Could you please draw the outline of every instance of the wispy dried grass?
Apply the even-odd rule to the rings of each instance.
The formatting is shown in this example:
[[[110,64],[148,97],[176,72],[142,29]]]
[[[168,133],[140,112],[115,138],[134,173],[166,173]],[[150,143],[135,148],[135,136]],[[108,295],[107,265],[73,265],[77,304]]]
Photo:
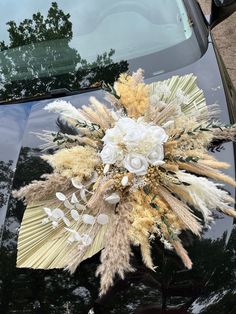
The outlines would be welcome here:
[[[19,199],[26,200],[24,201],[28,204],[34,202],[46,200],[49,198],[58,191],[59,191],[63,192],[68,190],[72,187],[71,180],[67,178],[56,173],[51,173],[53,174],[46,174],[41,177],[41,178],[45,180],[36,181],[34,181],[30,184],[24,187],[17,191],[13,191],[13,196]]]
[[[54,171],[66,177],[71,178],[76,178],[81,181],[84,179],[89,178],[94,170],[95,166],[99,163],[99,158],[97,154],[96,150],[91,147],[87,146],[78,146],[68,149],[62,149],[52,155],[44,155],[42,158],[48,162],[54,169]]]
[[[157,193],[162,196],[166,203],[170,206],[173,211],[179,218],[182,223],[185,227],[185,228],[190,230],[195,234],[199,236],[200,236],[201,226],[199,222],[198,221],[199,219],[194,215],[189,207],[184,203],[179,200],[171,194],[168,190],[163,187],[159,186],[157,189]]]
[[[197,210],[201,212],[206,222],[212,219],[212,210],[217,209],[222,210],[230,208],[230,204],[234,203],[234,199],[224,190],[220,189],[219,185],[205,178],[180,171],[176,173],[181,182],[186,182],[184,183],[188,185],[181,184],[183,185],[173,186],[172,189],[179,197],[181,199],[193,206]]]
[[[104,195],[107,191],[113,187],[114,181],[113,179],[109,179],[111,180],[106,180],[105,182],[101,180],[101,182],[97,187],[94,193],[88,202],[87,205],[89,208],[93,208],[97,206],[98,203],[102,200],[103,200]]]
[[[213,135],[214,136],[213,141],[215,140],[218,141],[236,141],[236,125],[232,126],[234,127],[228,128],[218,128],[214,130]]]
[[[180,241],[174,241],[172,242],[171,242],[176,252],[180,257],[186,267],[186,268],[191,269],[192,267],[192,262],[188,255],[187,251],[185,250]]]
[[[97,270],[96,275],[101,277],[100,284],[100,295],[104,295],[113,284],[114,280],[117,275],[124,279],[125,273],[128,272],[134,271],[133,267],[130,264],[130,256],[131,252],[129,234],[130,223],[129,214],[131,207],[130,203],[129,203],[124,200],[119,206],[117,210],[117,214],[112,223],[110,223],[109,228],[106,235],[105,247],[101,254],[101,264]]]
[[[226,183],[235,187],[236,187],[236,183],[235,180],[228,176],[215,169],[202,165],[197,164],[199,163],[187,163],[177,162],[178,165],[181,170],[186,170],[190,172],[191,173],[193,173],[208,177],[217,180],[222,181]]]

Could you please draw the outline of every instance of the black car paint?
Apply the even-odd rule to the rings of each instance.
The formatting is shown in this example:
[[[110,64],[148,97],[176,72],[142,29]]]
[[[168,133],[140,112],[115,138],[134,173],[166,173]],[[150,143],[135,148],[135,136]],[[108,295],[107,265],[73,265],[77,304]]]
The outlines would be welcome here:
[[[153,253],[155,264],[159,266],[156,273],[152,273],[142,266],[138,250],[134,249],[136,258],[134,262],[137,270],[134,274],[128,274],[124,281],[117,281],[113,289],[102,299],[97,299],[98,281],[93,274],[99,261],[99,254],[88,261],[84,262],[73,276],[59,270],[49,271],[22,269],[15,269],[16,245],[19,224],[23,216],[24,207],[22,203],[18,202],[11,197],[12,183],[15,189],[39,177],[45,172],[49,172],[50,168],[40,160],[38,147],[40,143],[31,133],[56,126],[55,121],[56,115],[52,114],[48,115],[42,108],[52,100],[42,100],[17,104],[6,104],[0,106],[0,164],[1,168],[0,205],[0,217],[2,241],[0,260],[0,308],[2,313],[87,313],[90,307],[94,306],[95,313],[217,313],[236,313],[235,288],[236,281],[235,272],[236,268],[234,248],[236,244],[236,231],[232,218],[216,213],[216,224],[212,226],[212,230],[206,230],[202,239],[196,239],[189,234],[185,235],[183,240],[187,246],[194,264],[193,270],[186,271],[178,258],[173,253],[164,251],[160,244],[153,245]],[[208,104],[218,103],[221,109],[220,118],[224,123],[235,122],[235,93],[224,66],[216,49],[209,37],[209,44],[203,57],[194,63],[178,70],[147,79],[147,82],[165,79],[173,75],[181,75],[192,73],[198,77],[198,85],[203,89]],[[213,152],[218,159],[231,163],[231,168],[226,172],[235,178],[235,161],[234,146],[230,144],[224,144]],[[88,102],[88,98],[92,95],[102,100],[104,95],[101,89],[63,98],[78,107]],[[227,187],[228,191],[235,197],[235,192],[233,188]]]

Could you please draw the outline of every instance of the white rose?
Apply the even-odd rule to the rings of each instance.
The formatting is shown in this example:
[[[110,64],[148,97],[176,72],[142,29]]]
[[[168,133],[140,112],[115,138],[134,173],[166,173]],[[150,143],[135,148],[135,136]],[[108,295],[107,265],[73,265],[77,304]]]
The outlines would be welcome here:
[[[104,164],[114,164],[119,158],[121,153],[117,146],[110,143],[107,143],[103,148],[100,154],[100,156]]]
[[[126,117],[122,118],[120,118],[117,122],[116,126],[118,127],[123,134],[127,134],[129,131],[130,130],[137,127],[137,122],[133,119]]]
[[[124,167],[130,172],[135,174],[139,176],[144,175],[147,173],[148,163],[146,157],[140,154],[132,153],[131,153],[127,155],[124,160]]]
[[[150,135],[154,140],[157,143],[163,143],[167,141],[168,140],[168,136],[163,128],[158,126],[150,126],[149,129]]]
[[[143,139],[145,135],[145,132],[141,132],[143,131],[141,127],[139,129],[138,127],[136,128],[130,129],[124,137],[124,143],[129,149],[129,146],[133,147],[134,146],[139,146],[139,144]]]
[[[151,152],[150,153],[147,157],[148,162],[152,165],[156,166],[160,166],[164,164],[165,162],[163,161],[164,157],[164,150],[162,145],[160,144],[161,145],[157,145],[155,149]]]
[[[123,134],[122,134],[120,129],[116,126],[115,127],[107,130],[105,135],[102,139],[102,141],[106,144],[110,143],[117,144],[121,142],[122,142],[123,138]]]

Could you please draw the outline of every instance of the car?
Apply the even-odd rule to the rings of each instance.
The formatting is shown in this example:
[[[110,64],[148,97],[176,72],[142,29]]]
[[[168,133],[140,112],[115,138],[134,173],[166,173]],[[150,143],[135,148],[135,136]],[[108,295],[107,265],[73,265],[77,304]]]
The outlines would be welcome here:
[[[73,134],[74,130],[54,114],[49,114],[42,108],[55,99],[70,101],[76,108],[88,103],[92,95],[103,102],[104,94],[102,89],[103,83],[112,85],[121,73],[142,68],[145,72],[146,82],[164,80],[176,75],[194,74],[197,78],[197,83],[203,91],[208,104],[218,104],[220,108],[220,120],[227,124],[236,122],[236,93],[211,33],[211,29],[234,12],[236,8],[236,0],[212,0],[212,11],[208,22],[196,0],[89,0],[52,2],[23,0],[1,0],[0,9],[0,142],[0,236],[1,243],[0,264],[0,312],[4,314],[13,313],[78,313],[149,314],[153,313],[236,314],[236,263],[235,259],[236,231],[233,219],[217,213],[211,230],[206,229],[201,239],[192,236],[186,232],[184,239],[194,265],[193,270],[186,270],[173,252],[166,252],[160,243],[154,244],[152,250],[153,260],[158,267],[154,273],[143,266],[138,248],[133,250],[136,271],[127,275],[124,280],[117,279],[113,287],[102,298],[98,297],[99,280],[94,274],[99,261],[99,253],[82,263],[73,276],[62,270],[35,270],[16,267],[17,241],[19,228],[26,206],[10,194],[14,191],[53,170],[42,158],[42,141],[34,135],[44,130]],[[234,144],[220,142],[209,148],[218,159],[233,164],[227,173],[235,178],[236,152]],[[235,197],[235,190],[227,186],[227,190]]]

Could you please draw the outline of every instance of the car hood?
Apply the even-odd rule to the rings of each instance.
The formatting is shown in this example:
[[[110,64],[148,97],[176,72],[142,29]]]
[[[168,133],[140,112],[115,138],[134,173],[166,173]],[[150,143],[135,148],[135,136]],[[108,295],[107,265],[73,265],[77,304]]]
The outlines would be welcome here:
[[[205,313],[214,306],[225,306],[225,300],[232,305],[229,300],[233,299],[233,288],[235,281],[234,245],[236,240],[236,233],[232,218],[216,213],[216,222],[210,230],[205,230],[201,239],[195,238],[186,233],[186,239],[191,258],[194,264],[193,270],[187,271],[183,268],[174,254],[163,252],[158,245],[153,248],[154,262],[159,266],[156,273],[152,273],[142,266],[138,252],[134,248],[136,273],[128,274],[126,280],[117,282],[109,294],[102,299],[97,299],[98,281],[94,274],[99,261],[99,255],[83,263],[73,276],[59,270],[49,271],[22,269],[15,269],[16,249],[18,231],[25,207],[22,203],[17,201],[10,196],[14,185],[16,189],[38,178],[44,173],[50,171],[50,167],[40,159],[40,140],[33,134],[45,130],[57,130],[56,120],[57,116],[53,114],[49,114],[43,109],[52,99],[15,104],[8,104],[0,106],[0,220],[2,242],[0,264],[0,296],[2,313],[11,313],[21,311],[25,313],[86,313],[93,305],[96,313],[118,313],[164,313],[162,309],[168,309],[167,313],[201,313],[204,308]],[[166,79],[173,75],[182,75],[192,73],[197,76],[199,87],[203,89],[208,104],[219,104],[221,110],[220,119],[226,123],[230,122],[229,110],[220,71],[212,44],[209,44],[208,50],[202,58],[196,62],[177,71],[151,78],[147,82]],[[225,172],[235,178],[235,158],[233,145],[229,143],[223,145],[212,153],[220,160],[230,163],[232,167]],[[88,103],[89,97],[94,96],[102,101],[105,92],[99,90],[62,98],[78,107]],[[227,186],[230,193],[235,197],[235,190]]]

